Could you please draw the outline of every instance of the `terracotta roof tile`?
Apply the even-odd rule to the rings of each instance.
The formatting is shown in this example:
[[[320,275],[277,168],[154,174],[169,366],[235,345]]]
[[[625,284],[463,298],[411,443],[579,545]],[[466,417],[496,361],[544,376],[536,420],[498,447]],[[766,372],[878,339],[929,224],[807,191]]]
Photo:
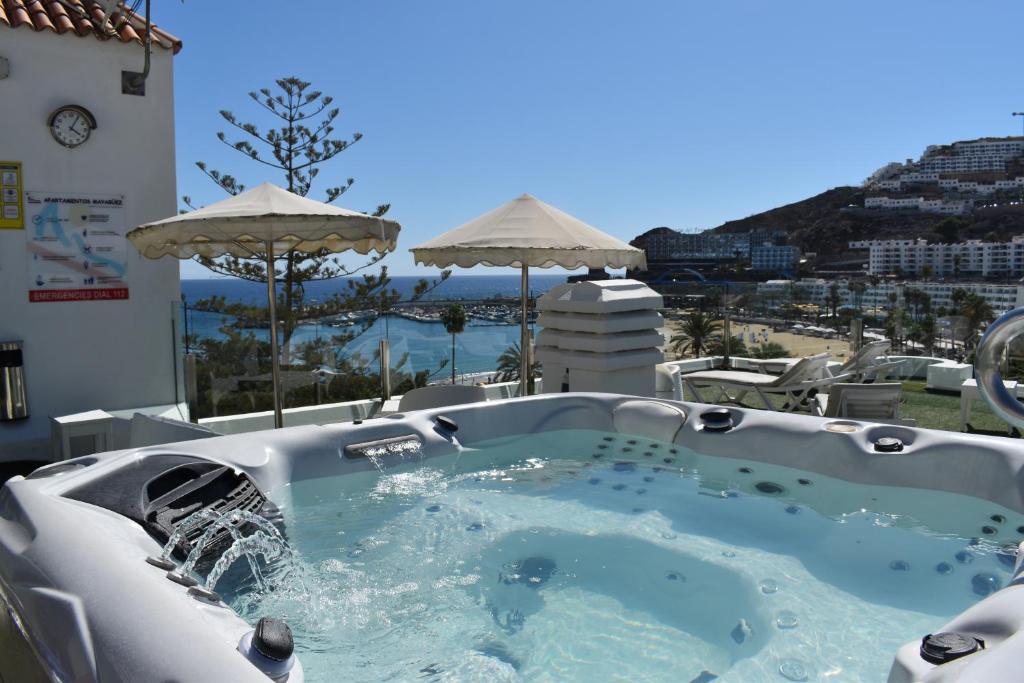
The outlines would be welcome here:
[[[50,20],[48,14],[39,7],[29,7],[30,15],[35,28],[38,31],[45,29],[56,31],[56,29]]]
[[[61,3],[54,0],[49,3],[48,12],[51,20],[55,26],[55,30],[60,33],[75,29],[75,25],[68,15],[67,11]]]
[[[0,0],[0,23],[11,28],[26,26],[38,32],[48,30],[58,34],[70,34],[78,36],[92,36],[100,40],[116,38],[122,42],[133,42],[143,44],[145,18],[124,8],[122,3],[106,22],[102,8],[95,0]],[[153,44],[177,53],[182,47],[181,40],[158,28],[153,24],[152,28]]]

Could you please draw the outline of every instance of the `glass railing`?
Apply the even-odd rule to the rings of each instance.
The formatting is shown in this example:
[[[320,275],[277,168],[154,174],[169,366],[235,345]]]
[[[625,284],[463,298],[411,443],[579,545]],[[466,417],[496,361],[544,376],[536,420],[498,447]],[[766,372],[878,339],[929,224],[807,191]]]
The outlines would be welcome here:
[[[773,285],[710,276],[650,283],[664,298],[663,350],[667,361],[704,357],[760,360],[793,359],[824,352],[842,364],[862,342],[888,341],[887,355],[924,358],[907,360],[914,374],[895,378],[909,383],[905,393],[921,425],[957,429],[958,397],[934,395],[926,384],[925,360],[946,359],[970,366],[981,335],[991,318],[982,305],[973,311],[945,296],[943,306],[922,299],[911,301],[912,287],[867,295],[871,286],[866,280],[834,294],[829,283],[792,283]],[[475,384],[518,380],[519,305],[515,298],[459,300],[468,317],[462,331],[451,335],[439,317],[455,300],[399,302],[385,312],[353,309],[327,316],[307,316],[282,332],[282,368],[283,406],[287,409],[381,398],[389,387],[393,397],[430,383],[456,383]],[[194,391],[187,391],[194,419],[268,411],[273,408],[269,336],[265,319],[244,320],[234,315],[190,307],[181,318],[187,332],[183,367],[194,370]],[[1002,377],[1009,380],[1024,379],[1024,346],[1011,345],[1003,360]],[[946,422],[928,423],[929,411],[949,412]],[[731,369],[755,370],[758,364],[741,361]],[[382,342],[386,342],[387,362],[382,364]],[[538,331],[535,321],[531,326],[534,339]]]
[[[837,361],[849,356],[852,346],[867,340],[889,340],[891,355],[925,356],[954,359],[968,359],[985,321],[975,321],[973,333],[967,329],[972,323],[955,308],[933,307],[930,301],[894,301],[888,297],[865,297],[843,287],[833,295],[830,287],[790,285],[765,287],[764,283],[713,281],[676,283],[657,287],[666,298],[666,356],[671,359],[691,358],[698,355],[763,358],[778,357],[796,358],[827,351]]]
[[[467,317],[463,330],[453,335],[449,333],[440,315],[452,302],[399,303],[385,312],[356,310],[328,316],[306,318],[280,331],[282,400],[285,409],[382,397],[386,389],[380,373],[386,372],[391,395],[399,395],[415,387],[436,383],[480,384],[518,379],[519,301],[508,300],[460,300]],[[262,320],[244,320],[234,315],[191,307],[182,310],[187,334],[183,347],[193,358],[182,363],[187,370],[194,366],[195,390],[191,402],[194,419],[273,410],[268,324],[264,312]],[[382,342],[387,342],[386,363],[382,365]]]

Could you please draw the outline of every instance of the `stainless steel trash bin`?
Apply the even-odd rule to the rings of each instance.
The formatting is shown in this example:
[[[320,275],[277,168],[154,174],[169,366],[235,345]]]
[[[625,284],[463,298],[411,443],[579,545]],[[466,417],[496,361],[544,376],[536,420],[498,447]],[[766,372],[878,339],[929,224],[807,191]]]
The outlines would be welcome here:
[[[21,341],[0,342],[0,421],[10,421],[28,418],[28,409],[23,362],[22,345]]]

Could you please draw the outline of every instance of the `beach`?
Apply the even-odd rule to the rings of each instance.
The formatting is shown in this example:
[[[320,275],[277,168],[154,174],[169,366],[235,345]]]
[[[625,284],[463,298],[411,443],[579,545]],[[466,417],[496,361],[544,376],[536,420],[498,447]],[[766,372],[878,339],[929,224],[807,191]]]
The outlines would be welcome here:
[[[767,340],[781,345],[787,352],[787,357],[802,357],[826,352],[830,354],[833,360],[844,361],[850,356],[850,343],[843,339],[828,339],[806,335],[798,335],[791,332],[773,332],[770,326],[758,324],[751,324],[732,322],[731,327],[732,336],[739,336],[742,332],[745,343],[750,346],[750,333],[755,335],[759,343],[763,340],[765,331],[767,331]],[[670,335],[678,334],[678,328],[680,321],[670,321],[668,328]],[[674,355],[669,351],[666,356]],[[683,355],[677,358],[691,357]]]

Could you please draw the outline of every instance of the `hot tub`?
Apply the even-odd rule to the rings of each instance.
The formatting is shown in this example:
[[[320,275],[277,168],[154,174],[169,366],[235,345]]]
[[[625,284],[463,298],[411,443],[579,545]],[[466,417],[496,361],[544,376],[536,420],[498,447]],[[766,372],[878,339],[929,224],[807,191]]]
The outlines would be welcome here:
[[[38,668],[53,680],[139,681],[515,680],[776,681],[1017,681],[1024,604],[1016,549],[1024,531],[1020,478],[1024,451],[1012,440],[602,394],[561,394],[418,412],[352,424],[300,427],[101,454],[53,465],[9,482],[0,492],[0,592],[7,607],[4,680]],[[191,544],[201,546],[194,573],[179,571]],[[218,515],[239,524],[209,528]]]

